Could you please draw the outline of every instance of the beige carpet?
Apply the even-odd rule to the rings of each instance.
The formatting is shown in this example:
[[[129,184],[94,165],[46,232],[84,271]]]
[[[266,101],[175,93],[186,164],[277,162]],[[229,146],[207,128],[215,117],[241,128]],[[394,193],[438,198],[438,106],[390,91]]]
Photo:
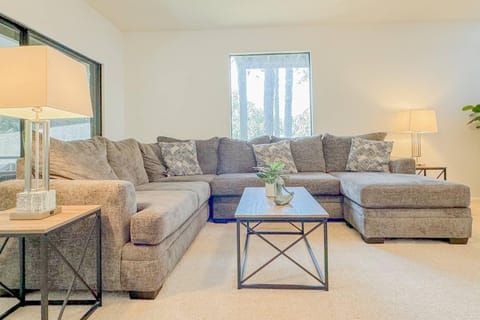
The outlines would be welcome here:
[[[463,319],[480,319],[480,200],[473,204],[474,223],[473,236],[468,244],[454,246],[442,241],[418,240],[398,240],[379,245],[366,245],[355,231],[346,227],[344,223],[329,223],[330,265],[330,292],[315,291],[236,289],[235,224],[207,224],[165,284],[157,299],[153,301],[129,300],[126,294],[106,293],[104,306],[95,312],[91,319],[315,319]],[[296,266],[284,259],[264,270],[256,279],[260,281],[305,282],[309,281]],[[258,241],[253,241],[251,249],[251,268],[267,260],[274,252]],[[38,319],[39,308],[30,307],[16,312],[10,319]],[[83,307],[70,307],[64,319],[77,319]],[[307,256],[300,245],[292,254],[299,259]],[[317,246],[321,243],[321,231],[310,240]],[[59,308],[51,308],[51,316],[56,318]]]

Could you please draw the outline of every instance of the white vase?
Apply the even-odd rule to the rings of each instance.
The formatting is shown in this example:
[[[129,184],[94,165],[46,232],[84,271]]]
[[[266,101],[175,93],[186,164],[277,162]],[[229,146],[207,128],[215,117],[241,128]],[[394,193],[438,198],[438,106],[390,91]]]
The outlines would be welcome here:
[[[267,197],[274,197],[275,195],[275,189],[274,184],[266,183],[265,183],[265,193]]]

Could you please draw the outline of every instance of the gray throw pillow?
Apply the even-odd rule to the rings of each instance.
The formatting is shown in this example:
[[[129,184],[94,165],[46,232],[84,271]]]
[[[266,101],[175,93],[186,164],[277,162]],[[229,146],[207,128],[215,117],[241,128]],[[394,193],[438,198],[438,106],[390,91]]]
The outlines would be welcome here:
[[[118,180],[117,176],[107,160],[107,150],[105,141],[98,136],[88,140],[72,141],[63,141],[51,138],[50,145],[50,178],[56,178],[74,180]]]
[[[266,144],[270,142],[270,136],[261,136],[248,141],[238,140],[225,137],[220,139],[218,151],[218,156],[219,160],[217,174],[236,173],[252,173],[257,172],[253,169],[256,165],[256,161],[252,146],[252,144]]]
[[[352,140],[351,149],[346,167],[347,171],[360,171],[364,172],[368,171],[381,172],[388,172],[389,168],[388,166],[393,146],[393,142],[389,141],[375,141],[358,138],[353,138]]]
[[[145,170],[148,176],[150,182],[155,182],[160,181],[165,178],[167,171],[166,167],[165,167],[160,159],[161,154],[161,150],[160,146],[156,143],[150,144],[139,144],[143,159]]]
[[[218,160],[218,155],[219,137],[214,137],[206,140],[194,140],[196,145],[197,157],[200,166],[203,174],[216,174],[217,170]],[[174,138],[162,136],[157,137],[157,142],[186,142],[192,139],[185,140],[181,140]]]
[[[115,172],[119,179],[132,182],[135,186],[145,184],[149,182],[149,180],[144,166],[143,157],[137,141],[133,139],[128,139],[120,141],[112,141],[105,138],[107,145],[107,155],[109,163]]]
[[[168,168],[168,173],[172,175],[178,176],[191,175],[199,175],[203,174],[198,161],[197,156],[196,145],[193,140],[186,142],[159,142],[161,149],[163,158]]]
[[[289,140],[290,142],[291,152],[298,172],[326,172],[325,163],[323,149],[322,139],[320,135],[315,136],[292,138],[291,139],[287,138],[273,137],[271,142],[276,142],[284,140]]]
[[[352,136],[336,136],[326,133],[323,138],[323,146],[324,156],[326,164],[326,172],[340,172],[345,171],[351,146]],[[379,141],[383,141],[387,134],[384,132],[379,132],[377,133],[373,133],[357,136],[355,137],[371,140]]]
[[[253,148],[257,163],[257,167],[263,167],[267,166],[271,163],[277,161],[283,162],[285,166],[283,170],[287,173],[296,173],[298,172],[293,159],[290,146],[290,141],[286,140],[278,142],[269,144],[254,144]]]

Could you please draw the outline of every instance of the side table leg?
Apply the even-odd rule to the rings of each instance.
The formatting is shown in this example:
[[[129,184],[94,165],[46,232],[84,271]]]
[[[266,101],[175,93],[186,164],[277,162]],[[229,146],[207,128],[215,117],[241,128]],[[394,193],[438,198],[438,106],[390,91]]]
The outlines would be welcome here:
[[[48,296],[49,292],[48,287],[48,244],[47,239],[45,235],[40,237],[40,278],[41,300],[41,320],[48,320]]]
[[[324,255],[325,283],[325,290],[328,291],[329,289],[329,284],[328,265],[328,233],[327,228],[328,230],[327,224],[327,220],[325,220],[324,225]]]
[[[23,305],[25,302],[25,237],[21,237],[17,240],[19,240],[19,255],[20,275],[19,296],[20,301]]]
[[[240,222],[238,219],[236,222],[236,230],[237,240],[236,238],[237,244],[237,289],[240,289],[241,287],[241,278],[242,272],[241,268],[240,249]]]
[[[99,304],[99,306],[102,306],[102,289],[103,291],[102,284],[102,244],[101,237],[102,233],[101,228],[101,213],[99,210],[96,214],[96,266],[97,272],[96,276],[97,284],[97,300]]]

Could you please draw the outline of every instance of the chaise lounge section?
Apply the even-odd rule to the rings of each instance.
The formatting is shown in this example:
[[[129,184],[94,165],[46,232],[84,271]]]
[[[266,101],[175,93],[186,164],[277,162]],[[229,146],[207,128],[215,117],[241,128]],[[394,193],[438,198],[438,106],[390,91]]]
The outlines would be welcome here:
[[[383,243],[385,238],[446,238],[453,244],[465,244],[471,236],[471,231],[472,220],[470,208],[470,192],[468,187],[458,184],[410,174],[394,174],[371,172],[340,172],[342,173],[331,173],[341,181],[341,193],[345,196],[344,203],[344,217],[346,222],[360,232],[366,243]]]

